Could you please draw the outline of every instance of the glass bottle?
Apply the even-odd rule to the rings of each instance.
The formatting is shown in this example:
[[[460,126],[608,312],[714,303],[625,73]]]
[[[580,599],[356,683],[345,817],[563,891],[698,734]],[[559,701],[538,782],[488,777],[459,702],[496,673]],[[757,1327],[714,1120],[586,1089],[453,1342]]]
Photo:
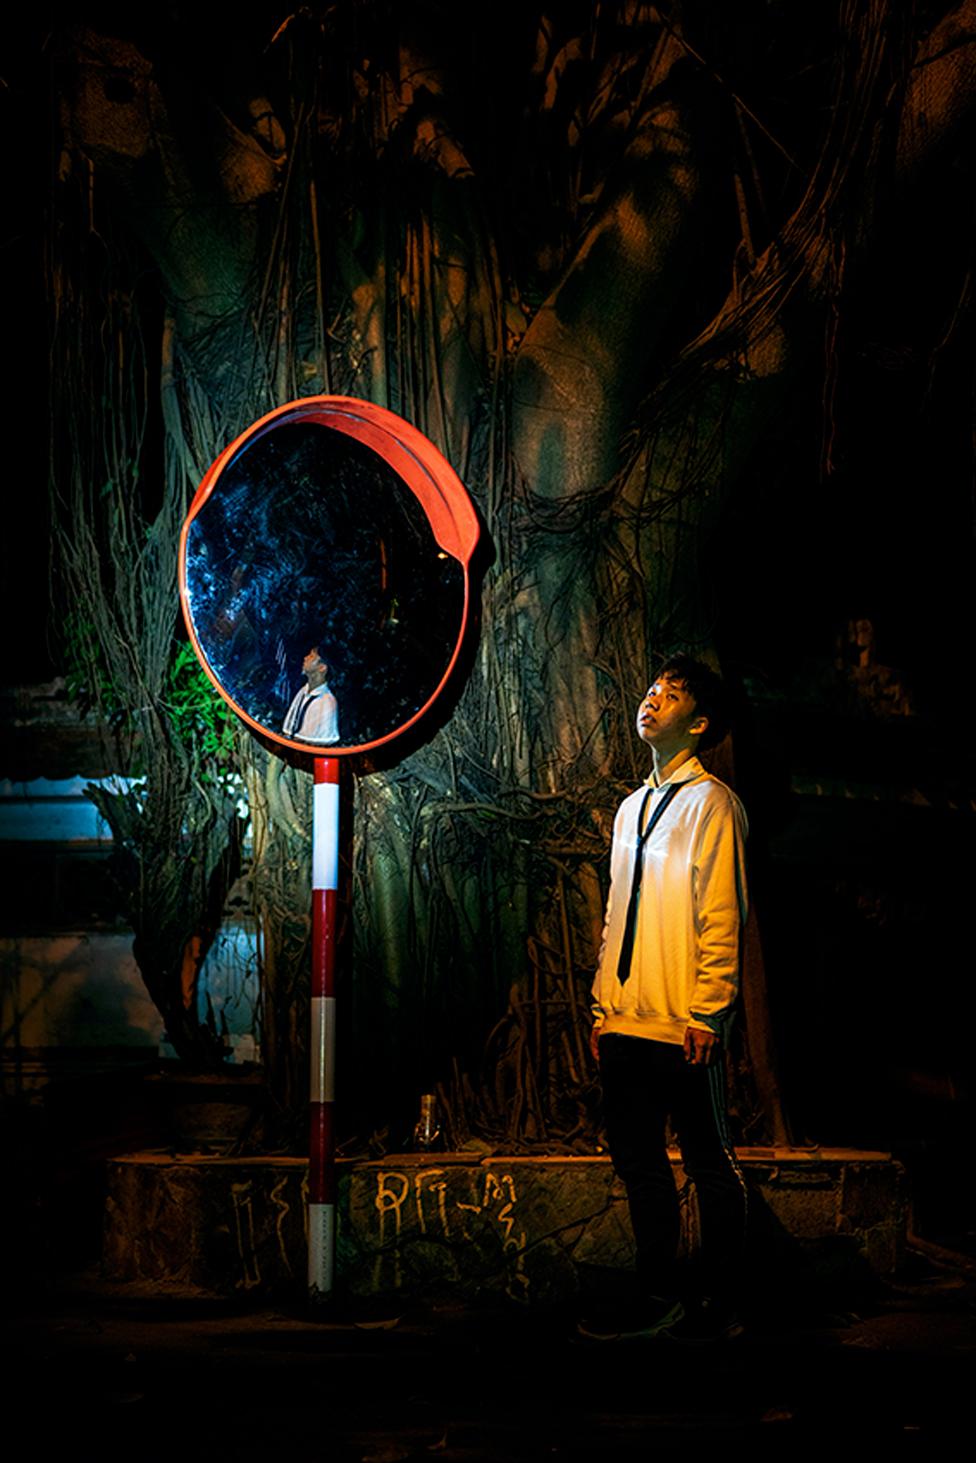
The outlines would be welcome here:
[[[438,1114],[436,1096],[430,1093],[422,1095],[420,1101],[420,1116],[413,1133],[413,1146],[416,1151],[434,1151],[443,1147],[443,1136]]]

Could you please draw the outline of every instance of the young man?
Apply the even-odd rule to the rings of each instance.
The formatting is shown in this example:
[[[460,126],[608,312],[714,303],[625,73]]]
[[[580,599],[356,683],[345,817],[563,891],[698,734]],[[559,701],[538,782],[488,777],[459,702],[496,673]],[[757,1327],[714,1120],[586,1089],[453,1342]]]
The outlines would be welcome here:
[[[611,881],[601,953],[593,989],[592,1049],[599,1063],[609,1144],[615,1170],[626,1186],[637,1252],[638,1290],[629,1309],[606,1324],[581,1322],[580,1330],[598,1340],[635,1335],[733,1335],[740,1329],[733,1310],[745,1221],[745,1191],[726,1127],[724,1050],[738,987],[739,936],[747,905],[743,850],[746,822],[741,804],[729,788],[705,771],[696,753],[722,739],[727,727],[725,691],[717,674],[688,656],[674,656],[663,665],[637,711],[637,732],[651,750],[654,766],[645,786],[623,800],[615,820],[611,858]],[[679,1236],[679,1202],[665,1140],[669,1117],[680,1143],[684,1167],[696,1187],[701,1227],[701,1293],[694,1303],[680,1298],[675,1258]]]
[[[304,658],[301,670],[307,684],[297,692],[288,709],[282,727],[284,734],[300,740],[324,744],[333,744],[339,741],[338,711],[336,698],[328,686],[328,667],[321,655],[318,646],[312,646]]]

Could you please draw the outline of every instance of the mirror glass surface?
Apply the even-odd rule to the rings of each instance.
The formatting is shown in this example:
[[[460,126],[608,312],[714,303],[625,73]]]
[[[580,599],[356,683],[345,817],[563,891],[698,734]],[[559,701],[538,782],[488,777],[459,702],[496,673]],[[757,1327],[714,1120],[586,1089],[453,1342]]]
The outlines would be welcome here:
[[[249,444],[223,471],[188,528],[185,572],[187,601],[195,635],[213,673],[231,699],[264,730],[320,748],[361,746],[387,737],[406,724],[430,699],[448,670],[464,619],[465,577],[462,565],[438,546],[420,502],[386,461],[364,443],[319,422],[279,424]]]

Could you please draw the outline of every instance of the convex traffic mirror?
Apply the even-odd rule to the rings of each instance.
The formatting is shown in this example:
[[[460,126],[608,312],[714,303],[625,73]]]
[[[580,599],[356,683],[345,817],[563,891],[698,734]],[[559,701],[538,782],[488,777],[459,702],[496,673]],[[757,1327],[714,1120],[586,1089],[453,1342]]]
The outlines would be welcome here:
[[[181,597],[189,630],[203,667],[238,715],[260,733],[290,748],[322,755],[346,754],[378,747],[406,731],[427,711],[445,686],[460,650],[470,608],[470,562],[480,529],[470,497],[448,463],[421,433],[390,411],[347,397],[313,397],[289,404],[257,422],[218,457],[201,484],[184,525],[180,558]]]

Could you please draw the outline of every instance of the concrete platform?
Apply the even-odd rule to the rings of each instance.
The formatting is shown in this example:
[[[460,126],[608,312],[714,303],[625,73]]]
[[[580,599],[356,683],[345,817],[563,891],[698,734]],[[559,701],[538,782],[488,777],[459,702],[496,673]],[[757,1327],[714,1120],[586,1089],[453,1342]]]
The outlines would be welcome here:
[[[451,1153],[340,1161],[338,1268],[340,1288],[353,1296],[441,1294],[467,1300],[491,1292],[522,1302],[551,1303],[579,1294],[588,1270],[628,1272],[634,1250],[623,1190],[605,1157],[487,1157]],[[156,1151],[128,1155],[109,1162],[102,1273],[111,1280],[163,1284],[214,1295],[254,1298],[300,1294],[305,1284],[305,1209],[307,1165],[301,1158],[180,1156]],[[813,1272],[853,1266],[876,1277],[890,1276],[902,1262],[908,1225],[908,1198],[903,1168],[887,1154],[835,1149],[741,1149],[738,1154],[750,1192],[750,1264],[761,1284],[763,1272],[782,1274],[785,1260]],[[693,1251],[698,1227],[694,1191],[674,1156],[685,1251]]]

